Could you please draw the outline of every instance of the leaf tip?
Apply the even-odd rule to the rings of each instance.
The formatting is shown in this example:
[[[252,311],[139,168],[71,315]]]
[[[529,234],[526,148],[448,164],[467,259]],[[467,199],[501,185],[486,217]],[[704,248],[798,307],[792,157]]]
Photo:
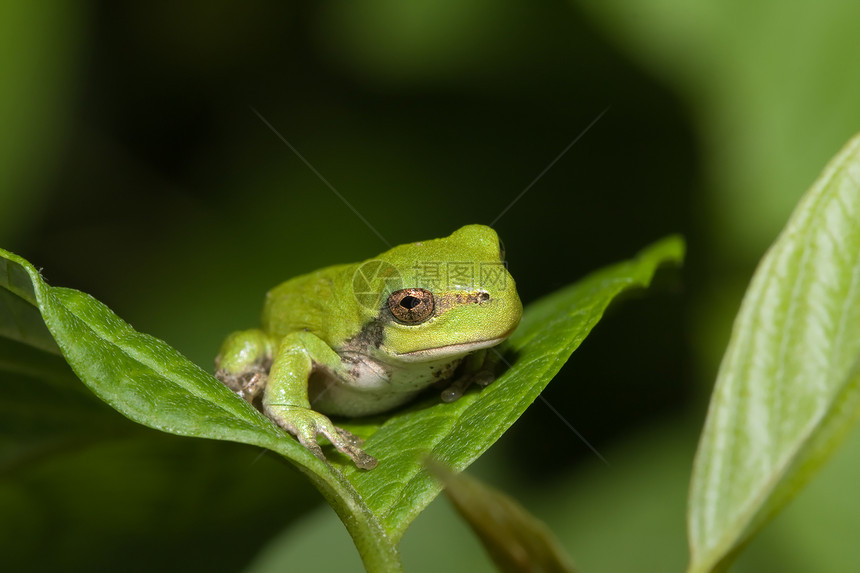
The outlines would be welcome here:
[[[637,258],[644,259],[655,259],[659,260],[664,264],[671,264],[680,265],[684,261],[686,254],[686,243],[684,237],[679,234],[672,234],[661,239],[644,248],[638,253]]]

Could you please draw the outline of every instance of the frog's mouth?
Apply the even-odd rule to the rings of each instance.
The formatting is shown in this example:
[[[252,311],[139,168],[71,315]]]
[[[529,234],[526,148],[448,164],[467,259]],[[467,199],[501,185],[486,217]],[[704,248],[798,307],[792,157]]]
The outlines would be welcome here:
[[[496,338],[465,343],[454,344],[438,347],[419,350],[403,353],[393,354],[396,358],[405,362],[422,362],[431,359],[454,357],[463,356],[477,350],[488,348],[497,345],[509,337],[509,332],[504,335]]]

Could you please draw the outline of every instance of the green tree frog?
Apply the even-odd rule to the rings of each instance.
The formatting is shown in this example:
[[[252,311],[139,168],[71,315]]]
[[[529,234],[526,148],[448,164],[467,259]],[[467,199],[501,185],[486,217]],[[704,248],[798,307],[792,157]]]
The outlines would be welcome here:
[[[357,263],[328,267],[284,282],[266,294],[261,328],[234,332],[224,342],[216,359],[216,377],[293,435],[318,458],[325,459],[316,437],[321,434],[362,469],[372,469],[378,462],[361,448],[361,440],[346,430],[336,427],[327,416],[357,417],[385,412],[404,404],[433,384],[443,389],[443,401],[457,400],[472,382],[484,386],[492,381],[499,354],[487,350],[503,341],[514,331],[521,318],[522,306],[513,281],[506,268],[503,249],[495,231],[484,225],[467,225],[447,237],[397,246],[371,259]]]

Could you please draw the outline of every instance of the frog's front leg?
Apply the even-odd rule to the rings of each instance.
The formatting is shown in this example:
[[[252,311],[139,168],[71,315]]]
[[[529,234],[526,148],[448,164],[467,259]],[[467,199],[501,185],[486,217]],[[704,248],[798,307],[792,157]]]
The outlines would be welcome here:
[[[323,341],[312,333],[303,331],[288,334],[282,339],[270,371],[263,399],[264,412],[282,427],[297,437],[300,443],[321,459],[326,459],[317,441],[317,435],[323,435],[341,452],[349,456],[360,469],[373,469],[377,464],[377,460],[363,451],[360,438],[343,429],[337,427],[324,415],[312,409],[308,399],[308,382],[314,368],[326,368],[336,376],[346,377],[346,368],[342,363],[340,356]]]
[[[495,347],[477,351],[465,358],[459,377],[446,387],[441,394],[443,402],[453,402],[459,399],[463,395],[470,385],[475,384],[484,387],[493,382],[496,376],[495,371],[497,366],[502,359],[501,355]]]

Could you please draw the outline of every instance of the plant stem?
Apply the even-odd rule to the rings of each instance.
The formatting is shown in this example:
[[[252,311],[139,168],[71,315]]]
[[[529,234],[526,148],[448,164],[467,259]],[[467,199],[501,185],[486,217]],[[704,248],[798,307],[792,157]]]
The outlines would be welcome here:
[[[396,573],[404,571],[396,544],[385,531],[377,518],[365,504],[360,496],[346,479],[335,469],[331,467],[331,473],[325,477],[299,466],[312,481],[338,515],[352,538],[368,573]],[[333,477],[337,479],[324,479]]]

